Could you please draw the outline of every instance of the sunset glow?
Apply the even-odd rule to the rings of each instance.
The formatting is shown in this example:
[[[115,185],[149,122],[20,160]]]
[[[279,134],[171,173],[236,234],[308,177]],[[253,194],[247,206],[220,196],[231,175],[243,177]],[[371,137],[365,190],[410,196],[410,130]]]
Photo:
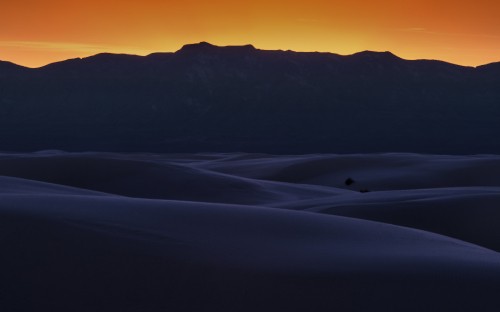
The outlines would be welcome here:
[[[371,1],[349,1],[323,0],[296,1],[257,0],[244,2],[224,0],[200,1],[175,0],[171,1],[150,0],[136,1],[98,0],[76,1],[50,0],[27,0],[2,3],[0,14],[0,59],[31,67],[35,67],[70,58],[87,56],[102,52],[127,53],[145,55],[153,52],[178,50],[183,44],[205,41],[218,45],[252,44],[259,49],[277,49],[303,51],[319,51],[349,54],[364,50],[390,51],[405,59],[439,59],[458,64],[475,66],[500,60],[500,24],[497,17],[500,12],[500,2],[488,0],[466,1],[436,0],[408,1],[393,0]]]

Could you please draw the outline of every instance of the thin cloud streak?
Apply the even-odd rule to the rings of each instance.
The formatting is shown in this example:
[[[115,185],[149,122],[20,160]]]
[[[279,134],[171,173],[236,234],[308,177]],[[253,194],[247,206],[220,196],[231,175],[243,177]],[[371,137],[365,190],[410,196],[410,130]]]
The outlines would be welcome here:
[[[135,47],[116,46],[92,44],[68,42],[55,42],[33,41],[0,41],[0,47],[7,48],[15,48],[27,50],[49,51],[72,52],[95,53],[103,52],[122,51],[132,51],[138,54],[146,54],[150,52],[150,51],[145,50]]]

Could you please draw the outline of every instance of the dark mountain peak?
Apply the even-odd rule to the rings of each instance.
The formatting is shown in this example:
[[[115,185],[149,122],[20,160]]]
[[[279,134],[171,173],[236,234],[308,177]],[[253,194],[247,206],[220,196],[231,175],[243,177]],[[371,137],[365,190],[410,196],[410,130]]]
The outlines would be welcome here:
[[[356,59],[360,59],[372,61],[393,61],[402,60],[402,59],[391,52],[389,51],[383,51],[383,52],[364,50],[366,51],[359,52],[351,55],[352,58]]]
[[[487,71],[491,70],[500,71],[500,62],[493,62],[495,63],[491,63],[483,65],[477,67],[477,69],[482,70],[487,70]]]
[[[73,59],[69,59],[52,63],[46,65],[41,67],[37,68],[37,70],[50,70],[66,68],[77,66],[82,62],[82,58],[71,58]]]
[[[201,43],[188,44],[184,45],[177,53],[181,53],[198,52],[202,52],[213,51],[213,50],[218,48],[218,47],[207,42],[199,42]]]
[[[192,48],[203,48],[203,47],[207,48],[212,48],[217,47],[217,46],[205,41],[202,41],[198,43],[186,44],[182,47],[185,49]]]
[[[257,50],[254,46],[249,44],[240,46],[218,46],[211,44],[207,42],[199,42],[201,43],[189,44],[185,45],[178,51],[175,53],[182,54],[189,54],[208,53],[224,51],[239,52],[245,53],[246,52],[256,51]]]
[[[4,61],[0,61],[0,73],[2,72],[6,73],[5,72],[9,73],[15,71],[26,69],[27,68],[10,62]]]
[[[88,60],[103,59],[107,59],[119,57],[127,54],[117,54],[113,53],[103,52],[104,53],[99,53],[94,55],[83,58],[83,60]]]
[[[118,61],[130,61],[139,59],[143,58],[141,56],[129,54],[124,54],[104,53],[100,53],[95,55],[84,58],[81,60],[87,63],[114,63]]]
[[[234,50],[246,52],[250,52],[258,50],[252,45],[250,44],[246,44],[248,45],[234,46],[227,46],[223,48],[230,50]]]
[[[145,57],[147,58],[152,59],[159,59],[172,57],[171,56],[176,53],[168,52],[155,52],[153,53],[149,54]]]
[[[88,57],[70,59],[65,61],[53,63],[40,68],[43,71],[53,71],[60,72],[61,74],[73,72],[86,72],[91,71],[96,72],[117,71],[126,70],[132,68],[137,68],[145,58],[142,56],[127,54],[101,53]]]
[[[484,77],[487,77],[488,80],[498,81],[498,77],[500,77],[500,62],[497,62],[488,64],[480,66],[479,66],[474,70]]]

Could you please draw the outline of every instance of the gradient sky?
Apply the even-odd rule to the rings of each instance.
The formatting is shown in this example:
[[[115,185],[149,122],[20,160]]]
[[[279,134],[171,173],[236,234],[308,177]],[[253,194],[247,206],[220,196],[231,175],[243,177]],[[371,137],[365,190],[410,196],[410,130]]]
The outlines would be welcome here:
[[[77,57],[89,56],[101,52],[127,53],[144,55],[153,52],[178,50],[183,44],[204,41],[219,45],[252,44],[258,48],[304,51],[320,51],[349,54],[364,50],[390,51],[406,59],[439,59],[463,65],[477,65],[500,61],[500,1],[492,0],[459,1],[455,0],[378,0],[365,1],[309,0],[305,1],[295,0],[282,1],[268,0],[239,1],[231,0],[164,0],[119,1],[115,0],[20,0],[3,2],[0,7],[0,59],[31,67],[41,66],[51,62]]]

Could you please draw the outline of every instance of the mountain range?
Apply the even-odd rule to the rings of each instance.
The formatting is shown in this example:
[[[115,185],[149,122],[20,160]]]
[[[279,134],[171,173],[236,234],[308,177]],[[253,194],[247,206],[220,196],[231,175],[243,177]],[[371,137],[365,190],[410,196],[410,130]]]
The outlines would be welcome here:
[[[204,42],[185,46],[175,53],[158,53],[142,56],[104,53],[81,59],[72,59],[33,69],[0,61],[0,149],[7,151],[32,151],[46,149],[58,149],[72,151],[166,152],[237,151],[285,154],[405,152],[460,154],[500,153],[500,62],[477,67],[465,67],[434,60],[404,60],[389,52],[375,52],[367,51],[345,56],[329,53],[258,50],[251,45],[220,47]]]

